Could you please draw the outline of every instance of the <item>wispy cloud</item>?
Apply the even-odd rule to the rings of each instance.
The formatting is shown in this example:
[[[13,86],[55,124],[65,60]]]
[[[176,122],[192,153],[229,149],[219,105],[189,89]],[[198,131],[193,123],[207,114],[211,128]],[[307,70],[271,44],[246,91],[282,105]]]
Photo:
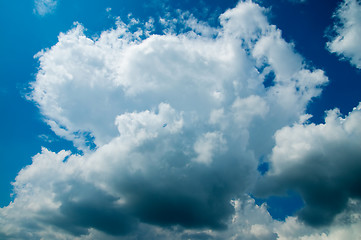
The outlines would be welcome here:
[[[294,3],[304,3],[309,0],[287,0]]]
[[[44,16],[53,12],[55,9],[57,5],[57,0],[35,0],[34,5],[34,13],[40,15],[40,16]]]

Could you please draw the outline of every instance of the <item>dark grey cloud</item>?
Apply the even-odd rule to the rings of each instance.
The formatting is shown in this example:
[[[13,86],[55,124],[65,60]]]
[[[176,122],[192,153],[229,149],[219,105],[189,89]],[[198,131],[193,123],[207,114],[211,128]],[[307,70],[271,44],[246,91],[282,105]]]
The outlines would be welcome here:
[[[59,214],[52,216],[52,219],[45,219],[54,225],[67,231],[76,236],[87,234],[89,228],[94,228],[111,235],[125,235],[135,229],[137,221],[134,217],[132,217],[127,208],[116,204],[117,199],[103,191],[95,187],[91,184],[87,184],[83,182],[75,182],[65,183],[72,188],[66,191],[62,191],[66,186],[60,183],[56,186],[60,189],[55,191],[57,194],[56,198],[61,204],[59,208]]]
[[[223,155],[216,158],[215,161],[221,163],[206,169],[200,166],[187,166],[183,168],[173,169],[173,171],[160,171],[151,176],[132,176],[126,181],[122,183],[121,192],[125,194],[129,200],[129,207],[141,221],[162,226],[179,225],[188,228],[202,228],[206,227],[214,229],[225,229],[230,216],[234,213],[234,209],[230,203],[230,199],[238,197],[242,190],[251,184],[248,174],[244,174],[245,171],[256,173],[255,166],[245,166],[241,158],[234,155],[231,162],[227,156]]]

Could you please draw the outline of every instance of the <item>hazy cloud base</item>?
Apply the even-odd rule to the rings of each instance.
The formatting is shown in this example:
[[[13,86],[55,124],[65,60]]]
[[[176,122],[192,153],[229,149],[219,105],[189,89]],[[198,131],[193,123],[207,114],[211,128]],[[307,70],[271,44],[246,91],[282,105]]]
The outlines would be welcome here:
[[[82,24],[76,24],[73,29],[59,35],[58,44],[37,54],[40,66],[29,98],[37,104],[52,130],[58,135],[73,142],[84,154],[78,155],[65,151],[55,153],[45,149],[33,158],[33,163],[20,171],[14,183],[15,199],[9,206],[0,209],[0,238],[43,239],[185,239],[319,239],[336,239],[340,236],[352,237],[360,235],[359,194],[358,190],[360,162],[360,107],[342,119],[335,110],[329,112],[324,125],[307,124],[306,105],[321,93],[321,89],[328,81],[323,71],[306,65],[303,58],[282,37],[276,26],[269,24],[263,8],[252,2],[242,2],[220,16],[220,28],[213,28],[189,15],[160,19],[165,34],[153,34],[154,19],[144,24],[134,20],[127,24],[119,20],[115,28],[104,32],[97,38],[86,37]],[[306,204],[297,217],[288,217],[285,222],[274,221],[267,211],[266,205],[258,206],[248,194],[253,192],[263,196],[282,193],[290,189],[297,191],[303,198]],[[271,170],[263,177],[257,171],[259,160],[268,157],[271,164]],[[324,188],[321,197],[314,193]],[[174,24],[183,27],[177,32]]]

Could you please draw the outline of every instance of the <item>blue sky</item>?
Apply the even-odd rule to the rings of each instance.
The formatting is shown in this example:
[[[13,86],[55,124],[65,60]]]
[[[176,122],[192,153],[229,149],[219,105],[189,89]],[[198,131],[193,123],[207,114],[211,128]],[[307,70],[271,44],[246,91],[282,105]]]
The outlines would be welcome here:
[[[87,1],[49,0],[21,1],[15,0],[0,2],[1,49],[0,80],[1,131],[0,216],[0,239],[74,239],[222,239],[320,239],[350,239],[360,236],[360,178],[358,173],[361,168],[361,110],[361,48],[357,42],[361,37],[361,4],[358,0],[332,1],[293,0],[235,1],[179,1],[165,0],[143,1]]]

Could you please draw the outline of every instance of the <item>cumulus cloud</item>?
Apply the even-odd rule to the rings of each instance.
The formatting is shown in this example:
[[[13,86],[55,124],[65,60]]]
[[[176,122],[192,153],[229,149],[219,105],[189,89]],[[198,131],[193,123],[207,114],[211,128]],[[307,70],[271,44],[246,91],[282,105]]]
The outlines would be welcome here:
[[[361,48],[359,42],[360,37],[361,39],[361,2],[358,0],[346,0],[342,2],[337,10],[334,14],[335,22],[333,29],[336,35],[329,38],[332,39],[326,44],[330,52],[335,53],[343,59],[350,61],[351,64],[360,69],[361,69]]]
[[[278,129],[296,122],[304,115],[307,104],[321,93],[321,87],[329,81],[322,71],[305,65],[302,57],[282,37],[281,31],[267,21],[265,9],[254,3],[248,1],[240,3],[220,16],[221,27],[213,28],[192,18],[178,18],[178,25],[183,26],[177,33],[168,29],[167,19],[160,19],[165,27],[162,35],[153,34],[147,25],[136,21],[125,24],[119,20],[115,28],[102,32],[98,38],[87,38],[83,25],[79,24],[67,32],[59,35],[58,43],[36,55],[40,64],[29,98],[36,103],[48,124],[57,135],[73,142],[83,153],[78,155],[65,151],[55,153],[46,149],[33,157],[33,163],[20,171],[14,183],[15,200],[0,210],[0,232],[8,238],[89,239],[121,236],[125,239],[167,239],[186,239],[229,238],[235,235],[241,239],[274,239],[279,235],[273,229],[264,227],[272,220],[264,207],[259,207],[245,194],[251,191],[258,175],[257,166],[260,158],[269,155],[274,145],[273,136]],[[274,77],[272,84],[263,83],[271,73]],[[235,233],[236,221],[241,232]]]
[[[305,201],[305,206],[298,214],[299,218],[310,225],[316,226],[330,224],[338,214],[340,214],[347,209],[349,201],[361,198],[360,186],[361,180],[359,172],[361,171],[361,129],[359,123],[361,120],[361,104],[343,118],[337,109],[327,112],[327,116],[324,124],[296,124],[291,127],[284,127],[275,134],[276,143],[271,156],[272,167],[263,181],[259,184],[260,192],[267,193],[282,193],[288,189],[292,189],[298,191]]]
[[[34,13],[39,14],[37,15],[43,16],[48,14],[54,11],[57,5],[57,0],[35,0],[34,5]]]

